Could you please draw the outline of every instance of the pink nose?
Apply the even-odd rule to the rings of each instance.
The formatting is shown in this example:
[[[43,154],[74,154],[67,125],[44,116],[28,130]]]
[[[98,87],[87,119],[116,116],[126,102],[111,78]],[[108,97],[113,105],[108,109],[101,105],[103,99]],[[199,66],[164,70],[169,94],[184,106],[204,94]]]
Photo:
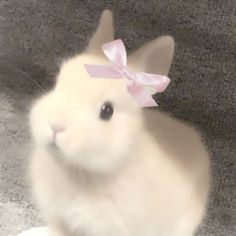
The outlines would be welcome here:
[[[55,134],[58,133],[62,132],[66,129],[65,128],[63,125],[55,124],[50,124],[50,126],[52,130]]]

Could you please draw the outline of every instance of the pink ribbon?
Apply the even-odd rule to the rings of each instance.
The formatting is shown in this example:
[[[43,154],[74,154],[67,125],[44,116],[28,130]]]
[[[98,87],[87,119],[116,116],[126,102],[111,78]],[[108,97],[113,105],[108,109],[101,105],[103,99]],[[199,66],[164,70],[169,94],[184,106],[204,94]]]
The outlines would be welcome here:
[[[102,48],[106,56],[112,64],[108,65],[102,65],[86,64],[85,67],[88,73],[91,77],[100,78],[110,78],[119,79],[125,76],[129,80],[128,87],[127,85],[128,90],[136,100],[141,107],[148,107],[157,106],[157,104],[150,94],[146,91],[144,87],[149,87],[153,88],[157,92],[163,92],[169,84],[170,80],[167,76],[152,74],[140,72],[130,72],[126,70],[127,64],[127,56],[125,47],[122,40],[118,39],[109,43],[103,44]]]

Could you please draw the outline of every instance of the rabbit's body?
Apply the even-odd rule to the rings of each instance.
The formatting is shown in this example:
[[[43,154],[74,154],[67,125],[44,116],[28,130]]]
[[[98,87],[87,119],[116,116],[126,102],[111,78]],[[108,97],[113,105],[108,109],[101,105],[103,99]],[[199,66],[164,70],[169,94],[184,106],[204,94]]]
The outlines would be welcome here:
[[[48,221],[62,225],[67,231],[75,232],[67,235],[111,235],[170,236],[191,236],[203,215],[208,189],[207,173],[208,165],[207,155],[201,148],[200,140],[193,130],[176,121],[156,112],[156,125],[160,130],[171,131],[171,133],[161,133],[159,139],[163,143],[159,146],[150,135],[144,132],[140,132],[140,139],[132,151],[133,156],[123,168],[115,174],[106,176],[90,175],[83,170],[74,170],[62,164],[58,154],[36,149],[33,156],[32,169],[35,191],[42,209]],[[172,145],[172,141],[187,145],[183,147]],[[175,136],[174,131],[182,133],[184,137]],[[169,120],[168,125],[165,120]]]
[[[209,162],[207,153],[204,148],[198,135],[194,129],[158,111],[146,110],[142,112],[126,88],[125,80],[94,79],[89,77],[84,68],[84,64],[89,63],[103,64],[107,62],[99,55],[86,54],[73,58],[64,64],[59,75],[57,84],[53,91],[46,95],[35,104],[31,113],[31,126],[36,145],[32,156],[31,169],[31,176],[34,192],[44,216],[52,232],[52,236],[180,236],[192,236],[203,216],[207,198],[209,181]],[[114,113],[110,120],[100,120],[99,115],[99,109],[105,101],[111,101],[114,108]],[[170,48],[170,56],[162,57],[159,70],[168,71],[172,57],[173,50]],[[140,69],[140,65],[134,63],[135,58],[130,57],[130,68]],[[158,45],[168,43],[173,42],[167,37],[158,41]],[[157,45],[152,51],[159,50]],[[140,57],[141,50],[135,55]],[[145,51],[151,50],[146,46]],[[91,39],[89,51],[93,41]],[[98,30],[97,35],[102,35]]]

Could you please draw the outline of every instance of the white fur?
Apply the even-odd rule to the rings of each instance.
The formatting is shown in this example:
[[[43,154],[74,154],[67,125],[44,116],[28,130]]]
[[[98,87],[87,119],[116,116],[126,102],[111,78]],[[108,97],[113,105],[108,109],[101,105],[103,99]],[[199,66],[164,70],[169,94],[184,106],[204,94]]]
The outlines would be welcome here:
[[[30,172],[33,186],[33,191],[51,231],[52,236],[129,236],[192,236],[202,219],[206,203],[209,185],[209,163],[208,156],[196,131],[192,128],[160,112],[148,110],[142,111],[126,88],[126,80],[98,79],[90,78],[84,67],[84,63],[101,64],[108,62],[100,53],[98,47],[107,40],[101,39],[104,23],[111,19],[110,12],[106,11],[103,15],[97,31],[91,40],[88,48],[84,53],[69,60],[64,63],[58,76],[58,83],[52,91],[38,100],[33,106],[30,118],[32,132],[35,142],[35,147],[32,157]],[[136,52],[138,56],[135,61],[135,53],[130,57],[129,62],[130,69],[147,70],[148,60],[153,61],[153,53],[157,49],[156,62],[160,61],[159,56],[161,45],[165,45],[165,63],[159,63],[156,69],[164,74],[168,73],[173,54],[173,40],[169,37],[162,37]],[[110,101],[114,106],[114,113],[110,121],[102,121],[99,117],[100,108],[105,101]],[[52,145],[53,139],[52,124],[65,129],[56,135],[56,145]],[[144,62],[138,60],[142,58],[146,58]],[[148,57],[151,51],[152,55]]]

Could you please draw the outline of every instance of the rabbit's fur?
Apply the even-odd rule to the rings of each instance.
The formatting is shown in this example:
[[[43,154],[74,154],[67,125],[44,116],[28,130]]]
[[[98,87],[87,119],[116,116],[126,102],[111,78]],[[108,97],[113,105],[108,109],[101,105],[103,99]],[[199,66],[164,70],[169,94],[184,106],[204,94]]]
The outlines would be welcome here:
[[[142,110],[127,90],[126,79],[98,79],[90,78],[83,64],[108,64],[107,59],[101,54],[101,45],[113,39],[112,17],[110,11],[104,11],[99,26],[84,53],[69,60],[63,64],[57,79],[57,84],[53,90],[34,103],[30,116],[30,120],[35,146],[32,156],[30,169],[33,191],[53,236],[184,236],[192,236],[202,219],[207,199],[209,184],[209,164],[208,155],[197,132],[192,128],[160,112],[151,110]],[[132,54],[128,60],[129,69],[167,75],[173,56],[174,44],[172,38],[166,36],[154,40]],[[108,122],[100,119],[99,115],[102,104],[106,101],[110,101],[114,107],[114,114]],[[53,138],[52,125],[64,129]]]

